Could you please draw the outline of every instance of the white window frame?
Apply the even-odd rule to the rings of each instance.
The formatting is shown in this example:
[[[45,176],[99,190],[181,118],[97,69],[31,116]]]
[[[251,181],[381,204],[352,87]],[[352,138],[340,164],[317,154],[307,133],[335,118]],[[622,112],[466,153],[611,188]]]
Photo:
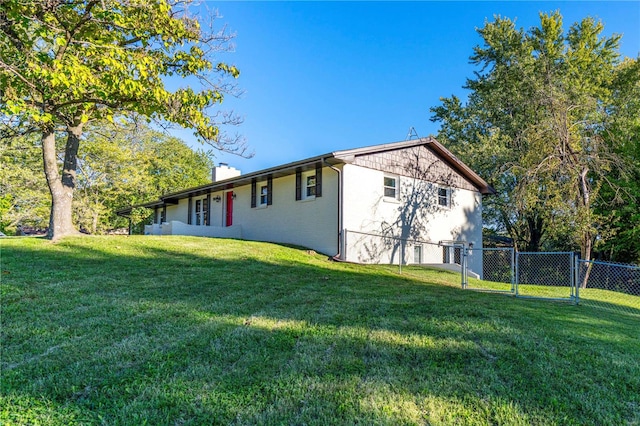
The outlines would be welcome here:
[[[310,172],[302,173],[301,180],[302,180],[301,197],[302,200],[312,200],[316,198],[315,192],[316,190],[316,183],[317,183],[315,170]],[[313,177],[313,185],[309,185],[309,179]],[[314,194],[308,194],[311,189]]]
[[[423,246],[421,245],[415,245],[414,248],[414,264],[422,264],[423,262]]]
[[[202,208],[203,200],[199,199],[197,199],[196,198],[194,207],[195,221],[195,225],[198,226],[202,224]]]
[[[207,223],[208,215],[210,214],[209,209],[208,202],[207,204],[207,199],[206,197],[202,199],[202,225],[206,227]]]
[[[441,186],[437,187],[437,205],[442,208],[451,208],[451,192],[452,192],[450,187],[439,187]],[[444,195],[443,196],[442,191],[444,191]]]
[[[384,175],[383,180],[383,193],[384,199],[391,200],[399,200],[399,177],[391,175]],[[387,189],[393,189],[393,195],[387,195]],[[395,184],[392,186],[387,184],[387,180],[392,180]]]
[[[207,198],[205,197],[200,199],[195,199],[194,207],[194,211],[193,213],[195,217],[195,226],[206,226],[207,222],[207,217],[209,213],[208,210]]]
[[[260,183],[259,188],[258,186],[259,191],[258,193],[259,201],[258,205],[261,206],[267,206],[268,202],[268,186],[267,182],[262,182],[264,183]]]

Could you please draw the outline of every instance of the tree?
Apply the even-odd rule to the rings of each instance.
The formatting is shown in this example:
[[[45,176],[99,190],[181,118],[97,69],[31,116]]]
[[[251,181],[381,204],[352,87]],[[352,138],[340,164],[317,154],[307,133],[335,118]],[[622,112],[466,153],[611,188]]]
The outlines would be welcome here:
[[[614,102],[610,107],[611,120],[605,134],[605,140],[614,147],[620,159],[627,167],[613,168],[603,185],[600,199],[596,201],[595,209],[598,214],[607,217],[606,230],[610,237],[601,241],[598,251],[604,259],[629,263],[640,263],[640,191],[640,59],[627,59],[617,67],[613,87]]]
[[[498,17],[478,31],[485,44],[475,47],[470,61],[480,67],[474,78],[467,80],[466,86],[471,92],[465,105],[456,97],[444,99],[442,105],[432,109],[433,120],[443,123],[439,137],[458,155],[473,167],[498,190],[500,195],[487,203],[489,223],[506,231],[520,248],[536,251],[560,235],[570,237],[570,243],[580,248],[583,258],[590,259],[595,239],[602,234],[604,219],[593,207],[608,173],[621,163],[613,146],[618,142],[605,139],[606,130],[612,118],[610,106],[613,102],[613,74],[621,58],[618,52],[619,36],[602,37],[602,23],[587,18],[573,24],[565,34],[560,13],[540,14],[540,26],[529,30],[516,29],[514,21]]]
[[[87,124],[135,113],[152,119],[174,123],[193,130],[197,137],[218,149],[243,154],[246,148],[240,140],[223,138],[218,128],[222,124],[236,119],[211,111],[231,89],[224,77],[238,77],[239,72],[235,66],[213,62],[212,55],[228,46],[229,36],[223,32],[213,32],[202,28],[197,20],[189,15],[189,1],[167,0],[133,1],[101,0],[69,1],[58,0],[26,2],[18,0],[5,0],[0,7],[0,108],[4,123],[11,131],[38,132],[40,136],[44,171],[51,196],[49,236],[55,239],[75,232],[72,217],[72,202],[77,183],[78,153]],[[165,84],[165,79],[172,76],[198,83],[198,89],[187,87],[172,91]],[[58,162],[56,139],[62,135],[65,139],[62,164]]]
[[[183,141],[159,131],[152,130],[142,122],[130,122],[119,125],[109,124],[89,127],[86,132],[86,139],[78,155],[78,173],[76,201],[73,210],[75,221],[81,228],[94,234],[125,225],[124,219],[116,215],[115,211],[125,205],[138,204],[181,188],[198,186],[210,182],[213,163],[208,154],[201,150],[195,151],[188,147]]]
[[[47,216],[49,208],[49,198],[46,188],[46,182],[42,173],[40,149],[37,145],[38,141],[34,136],[15,138],[0,144],[0,202],[0,231],[9,234],[16,233],[18,225],[44,229],[47,225]]]
[[[73,207],[74,222],[79,228],[92,234],[101,233],[128,225],[127,220],[116,215],[115,211],[122,206],[141,203],[181,188],[197,186],[210,182],[212,162],[210,155],[202,150],[194,151],[181,140],[150,128],[144,122],[131,121],[118,123],[99,123],[86,126],[83,143],[78,153],[77,184]],[[46,229],[48,219],[50,198],[42,171],[42,156],[35,142],[20,138],[0,146],[0,179],[3,183],[0,190],[0,231],[15,234],[17,224]]]

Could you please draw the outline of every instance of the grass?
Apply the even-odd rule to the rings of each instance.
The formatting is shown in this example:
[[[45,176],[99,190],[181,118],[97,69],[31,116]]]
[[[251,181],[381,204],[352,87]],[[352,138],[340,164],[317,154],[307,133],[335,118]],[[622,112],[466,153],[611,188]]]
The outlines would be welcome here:
[[[410,271],[400,276],[394,268],[334,263],[304,250],[262,243],[187,237],[86,237],[66,239],[56,244],[35,238],[1,239],[2,282],[0,424],[35,424],[181,425],[194,424],[561,424],[640,425],[640,330],[636,317],[585,306],[516,299],[500,295],[459,290],[459,275],[440,271]]]
[[[632,316],[640,317],[640,296],[609,290],[593,288],[579,288],[579,303],[584,306],[590,306],[613,311]],[[558,301],[562,300],[573,303],[572,292],[568,285],[564,286],[534,285],[521,282],[518,286],[518,297],[544,298]],[[515,288],[511,283],[495,282],[470,278],[467,289],[497,293],[515,294]],[[429,272],[420,266],[404,266],[404,273],[415,278],[425,278],[424,274]],[[399,269],[396,267],[391,267],[390,270]]]

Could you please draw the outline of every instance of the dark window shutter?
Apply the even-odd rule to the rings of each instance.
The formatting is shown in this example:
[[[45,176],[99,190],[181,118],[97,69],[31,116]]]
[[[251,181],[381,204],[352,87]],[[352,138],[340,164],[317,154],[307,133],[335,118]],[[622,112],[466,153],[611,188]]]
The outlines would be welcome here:
[[[158,222],[159,217],[158,212],[158,208],[157,205],[154,209],[154,222],[152,223],[157,224]]]
[[[317,197],[321,197],[322,195],[322,164],[320,163],[316,163],[316,183],[315,196]]]
[[[188,203],[188,211],[187,224],[191,225],[192,223],[192,206],[193,208],[192,196],[189,196]]]
[[[267,205],[272,205],[272,180],[272,175],[268,175],[267,180]]]
[[[161,218],[161,222],[167,222],[167,208],[166,204],[164,205],[163,206]]]
[[[256,178],[253,178],[251,181],[251,208],[255,208],[256,206],[256,189],[257,183]]]
[[[301,169],[297,168],[299,169],[296,169],[295,186],[296,184],[295,193],[295,199],[297,200],[301,200],[302,198],[302,176]]]

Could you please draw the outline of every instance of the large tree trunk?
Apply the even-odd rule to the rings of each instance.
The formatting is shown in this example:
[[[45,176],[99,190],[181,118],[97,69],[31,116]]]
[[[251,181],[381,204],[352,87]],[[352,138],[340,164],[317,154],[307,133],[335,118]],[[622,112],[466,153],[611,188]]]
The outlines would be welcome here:
[[[82,124],[67,128],[67,139],[62,176],[59,175],[55,143],[55,134],[53,129],[48,129],[43,132],[42,143],[43,161],[45,174],[51,195],[51,206],[49,226],[47,236],[53,240],[78,233],[72,222],[72,204],[75,187],[77,156],[80,135],[82,134]]]
[[[527,244],[527,251],[534,252],[539,252],[541,247],[542,238],[544,233],[544,221],[537,213],[531,213],[526,216],[526,220],[528,232],[529,240]]]

